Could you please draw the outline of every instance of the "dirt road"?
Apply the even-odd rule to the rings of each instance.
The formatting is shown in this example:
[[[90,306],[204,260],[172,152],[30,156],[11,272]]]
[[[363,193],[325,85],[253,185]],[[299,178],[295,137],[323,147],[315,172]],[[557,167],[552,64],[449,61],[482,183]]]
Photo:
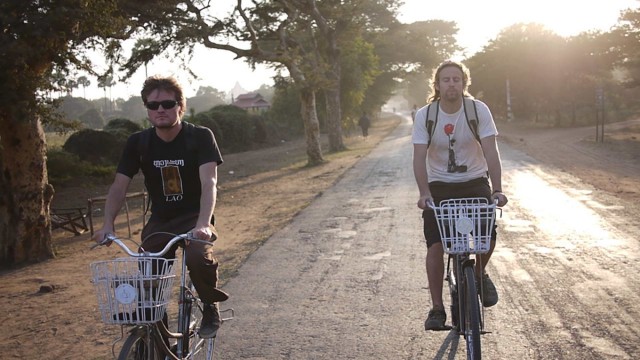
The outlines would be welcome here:
[[[411,167],[409,122],[401,126],[377,148],[350,170],[338,184],[327,191],[253,254],[224,288],[234,296],[224,305],[235,309],[236,318],[224,325],[219,336],[220,359],[466,359],[461,339],[449,332],[424,332],[423,323],[429,304],[423,263],[425,247],[422,241],[420,213],[415,207],[416,193]],[[640,328],[635,321],[640,316],[638,226],[637,215],[615,197],[594,188],[559,168],[545,166],[513,147],[503,144],[501,150],[503,157],[505,190],[512,198],[501,219],[499,245],[488,270],[502,295],[499,304],[485,311],[487,327],[492,333],[483,336],[483,351],[486,359],[635,359],[640,357]]]

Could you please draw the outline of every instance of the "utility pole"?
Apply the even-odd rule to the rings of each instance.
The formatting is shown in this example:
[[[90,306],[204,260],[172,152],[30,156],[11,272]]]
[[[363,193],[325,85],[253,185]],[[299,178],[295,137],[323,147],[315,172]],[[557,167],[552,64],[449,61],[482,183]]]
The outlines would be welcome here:
[[[604,142],[604,122],[605,124],[604,91],[601,86],[597,86],[596,89],[596,105],[595,103],[596,109],[596,142]]]
[[[511,105],[510,85],[510,82],[508,78],[506,80],[506,92],[507,112],[507,122],[512,122],[513,120],[513,115]]]

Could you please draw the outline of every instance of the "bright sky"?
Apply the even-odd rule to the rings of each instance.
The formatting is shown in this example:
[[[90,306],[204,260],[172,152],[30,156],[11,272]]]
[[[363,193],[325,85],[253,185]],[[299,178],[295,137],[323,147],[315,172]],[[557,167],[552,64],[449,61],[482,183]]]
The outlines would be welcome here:
[[[459,30],[457,39],[460,45],[467,48],[467,55],[471,55],[479,50],[491,40],[496,38],[500,31],[509,26],[518,23],[539,23],[561,36],[571,36],[576,35],[584,31],[597,29],[607,31],[616,24],[621,11],[628,8],[639,8],[640,0],[531,0],[527,1],[517,0],[462,0],[454,1],[412,0],[405,0],[405,5],[401,8],[399,19],[406,23],[431,19],[438,19],[456,22]]]
[[[532,0],[528,1],[514,0],[461,0],[455,1],[405,0],[399,12],[399,19],[406,23],[423,20],[436,19],[455,21],[458,25],[458,43],[467,49],[466,55],[470,55],[478,51],[505,28],[516,23],[524,23],[533,22],[540,23],[561,36],[571,36],[587,30],[609,30],[617,21],[621,10],[640,7],[640,0]],[[147,68],[148,75],[159,74],[176,76],[183,83],[187,97],[193,96],[200,86],[210,86],[227,93],[238,83],[247,91],[256,90],[263,84],[271,85],[274,72],[261,65],[253,72],[242,59],[233,60],[234,54],[224,51],[203,49],[197,51],[191,67],[202,80],[194,80],[179,70],[177,65],[164,60],[157,60],[149,64]],[[139,94],[145,75],[144,69],[140,69],[127,84],[120,84],[112,88],[112,98],[127,97]],[[95,87],[96,79],[90,79],[94,85],[87,89],[86,98],[99,98],[104,96],[103,90]],[[74,96],[83,96],[82,88],[74,91]]]

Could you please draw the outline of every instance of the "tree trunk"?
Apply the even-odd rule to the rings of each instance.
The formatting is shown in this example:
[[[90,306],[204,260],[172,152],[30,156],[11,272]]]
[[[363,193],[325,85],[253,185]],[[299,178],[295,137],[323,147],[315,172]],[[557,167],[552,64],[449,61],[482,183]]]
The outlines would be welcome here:
[[[326,78],[330,81],[331,85],[325,91],[325,100],[327,112],[327,125],[329,140],[329,150],[333,152],[345,150],[342,133],[342,119],[340,95],[341,77],[340,52],[337,40],[336,28],[340,27],[340,21],[332,26],[327,20],[318,7],[316,1],[308,1],[301,4],[304,11],[312,17],[320,30],[328,46],[324,51],[319,50],[318,46],[314,47],[316,52],[324,52],[329,67],[325,74]]]
[[[329,143],[329,152],[335,152],[345,150],[346,148],[343,141],[342,126],[342,117],[341,112],[340,93],[339,86],[327,90],[325,90],[325,94],[327,114],[327,119]]]
[[[49,207],[53,194],[53,187],[47,183],[46,156],[46,149],[44,132],[39,120],[35,114],[28,120],[17,119],[7,115],[7,112],[0,110],[0,261],[5,267],[27,262],[38,261],[53,257],[54,253],[52,245]]]
[[[304,124],[307,148],[308,164],[310,166],[314,166],[324,162],[320,140],[320,127],[318,117],[317,118],[316,105],[315,92],[307,88],[302,88],[300,91],[301,114]]]

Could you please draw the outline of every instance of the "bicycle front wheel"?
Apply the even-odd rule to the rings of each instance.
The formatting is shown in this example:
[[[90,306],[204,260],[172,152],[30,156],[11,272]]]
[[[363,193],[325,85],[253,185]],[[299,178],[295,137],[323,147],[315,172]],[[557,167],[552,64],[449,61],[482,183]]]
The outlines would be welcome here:
[[[158,349],[152,336],[148,332],[145,327],[135,327],[125,341],[118,357],[118,360],[143,360],[154,359],[161,360],[161,353]]]
[[[213,358],[215,338],[205,339],[201,338],[198,333],[202,322],[202,303],[199,298],[192,298],[191,301],[186,301],[184,314],[185,318],[183,323],[188,327],[182,332],[188,335],[184,344],[190,356],[189,359],[198,360],[212,360]],[[188,287],[192,294],[197,294],[191,280],[188,281]]]
[[[476,285],[473,265],[464,267],[464,302],[465,306],[464,313],[464,334],[467,350],[467,358],[473,360],[481,359],[480,320],[480,314],[479,299]]]

